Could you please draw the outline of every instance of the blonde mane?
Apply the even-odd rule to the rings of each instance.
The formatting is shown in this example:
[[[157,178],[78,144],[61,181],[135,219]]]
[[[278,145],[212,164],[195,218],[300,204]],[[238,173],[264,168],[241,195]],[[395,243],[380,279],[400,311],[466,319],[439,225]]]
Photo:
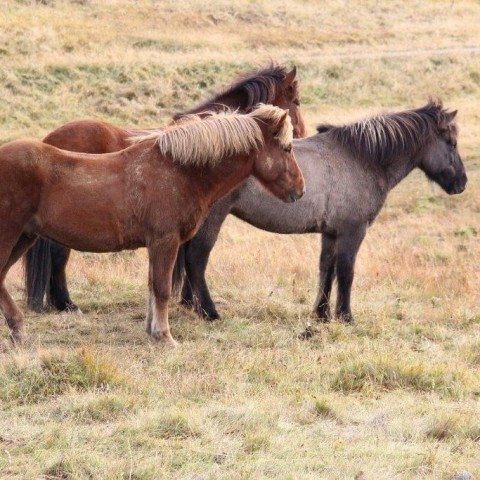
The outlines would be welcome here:
[[[132,136],[130,141],[139,142],[154,138],[162,155],[169,155],[174,162],[184,165],[199,166],[216,166],[223,158],[235,155],[248,154],[253,150],[258,150],[264,143],[264,138],[259,122],[269,123],[274,127],[282,121],[285,114],[284,110],[274,106],[261,104],[249,114],[242,114],[230,111],[219,113],[207,113],[207,116],[189,115],[183,118],[178,122],[163,129],[150,131]],[[293,130],[289,115],[287,115],[275,137],[284,146],[291,144],[293,137]]]
[[[293,128],[290,116],[287,111],[275,106],[262,104],[259,104],[257,108],[247,115],[260,120],[260,121],[272,123],[279,126],[279,129],[274,138],[278,140],[282,147],[287,147],[291,145],[293,141]],[[283,120],[282,124],[279,123]]]

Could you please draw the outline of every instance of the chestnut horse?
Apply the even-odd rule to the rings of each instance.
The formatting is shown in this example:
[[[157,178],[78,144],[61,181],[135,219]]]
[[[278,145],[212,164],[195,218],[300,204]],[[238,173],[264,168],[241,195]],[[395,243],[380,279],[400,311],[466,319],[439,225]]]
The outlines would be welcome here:
[[[289,208],[265,194],[254,180],[250,180],[214,205],[195,237],[181,246],[175,272],[184,274],[182,303],[195,308],[198,313],[210,321],[220,317],[210,296],[205,276],[209,256],[226,216],[230,213],[260,229],[283,234],[320,233],[322,237],[318,294],[314,306],[314,313],[322,322],[330,319],[330,295],[335,276],[339,282],[335,315],[346,321],[353,321],[350,304],[355,258],[368,228],[381,209],[389,192],[393,188],[415,168],[422,170],[428,178],[440,185],[449,195],[463,192],[467,182],[465,170],[457,149],[457,129],[454,112],[447,112],[439,101],[432,101],[420,108],[373,117],[344,126],[322,126],[318,128],[318,134],[303,140],[294,140],[295,154],[305,178],[307,193],[301,200]],[[181,286],[182,276],[177,274],[174,279],[176,290]]]
[[[3,223],[0,232],[0,307],[10,328],[13,342],[23,342],[25,319],[6,289],[5,280],[7,272],[39,235],[52,239],[74,249],[95,252],[107,252],[147,247],[149,256],[150,312],[147,316],[147,332],[155,339],[175,346],[169,329],[167,308],[172,288],[172,272],[179,245],[193,236],[213,203],[236,187],[252,173],[269,192],[286,202],[295,201],[304,194],[304,180],[292,151],[293,129],[287,111],[270,105],[261,105],[249,114],[229,113],[207,115],[204,120],[196,116],[189,120],[139,138],[137,143],[122,151],[103,155],[67,152],[41,142],[29,140],[11,142],[0,147],[0,214]]]
[[[299,89],[295,68],[289,72],[282,66],[273,65],[243,77],[223,91],[205,102],[185,112],[176,115],[173,119],[177,120],[187,114],[221,110],[227,107],[249,113],[257,103],[272,104],[288,110],[293,124],[293,134],[296,139],[306,136],[305,125],[299,109]],[[48,297],[46,302],[61,311],[70,311],[77,310],[77,306],[71,300],[66,281],[66,267],[70,253],[69,248],[47,239],[39,238],[26,255],[24,264],[26,285],[27,303],[32,310],[39,311],[43,310],[44,296]],[[128,129],[120,128],[98,120],[81,120],[71,122],[50,133],[43,142],[65,150],[88,153],[108,153],[121,150],[131,145],[129,138],[144,133],[144,130]]]

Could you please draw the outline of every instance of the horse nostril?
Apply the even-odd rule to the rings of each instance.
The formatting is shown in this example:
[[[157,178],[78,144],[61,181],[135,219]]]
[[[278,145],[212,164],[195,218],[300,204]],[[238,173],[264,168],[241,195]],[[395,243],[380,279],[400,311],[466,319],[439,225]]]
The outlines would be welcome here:
[[[293,189],[290,191],[289,196],[291,201],[294,202],[298,201],[304,194],[305,192],[305,188],[304,188],[300,190]]]

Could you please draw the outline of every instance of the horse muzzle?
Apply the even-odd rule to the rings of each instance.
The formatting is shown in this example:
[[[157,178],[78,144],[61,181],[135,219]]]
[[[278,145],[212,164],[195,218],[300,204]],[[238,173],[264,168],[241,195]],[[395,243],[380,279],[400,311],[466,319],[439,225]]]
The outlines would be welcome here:
[[[451,195],[457,194],[461,194],[466,188],[467,183],[467,179],[465,175],[465,178],[462,178],[462,180],[458,182],[454,182],[448,190],[447,193]]]
[[[305,192],[305,188],[301,188],[303,189],[294,189],[290,190],[289,195],[289,202],[292,203],[297,201],[303,196]]]
[[[451,192],[448,193],[452,194],[460,194],[465,190],[466,186],[467,185],[455,185]]]

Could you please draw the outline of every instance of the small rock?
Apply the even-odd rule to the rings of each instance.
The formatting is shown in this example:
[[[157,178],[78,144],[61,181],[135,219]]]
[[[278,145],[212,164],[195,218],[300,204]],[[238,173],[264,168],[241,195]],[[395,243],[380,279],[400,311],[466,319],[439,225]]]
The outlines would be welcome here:
[[[467,471],[462,471],[458,473],[451,479],[454,480],[472,480],[473,478],[472,474]]]

